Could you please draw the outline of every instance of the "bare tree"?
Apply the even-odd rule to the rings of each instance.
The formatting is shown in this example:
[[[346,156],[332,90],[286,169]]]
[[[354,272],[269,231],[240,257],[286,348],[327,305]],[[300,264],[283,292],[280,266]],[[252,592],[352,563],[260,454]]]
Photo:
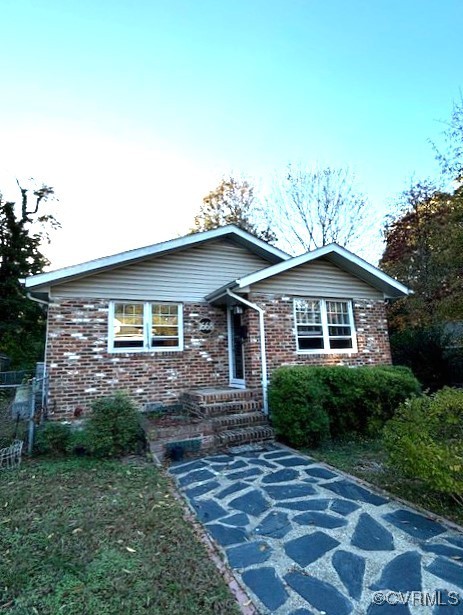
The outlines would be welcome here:
[[[271,199],[267,200],[268,215],[272,217],[272,228],[278,236],[283,238],[287,251],[296,253],[313,249],[335,242],[342,246],[348,246],[359,237],[363,230],[368,202],[365,196],[355,189],[355,177],[348,169],[327,167],[311,169],[300,165],[289,165],[283,178],[276,180]]]
[[[463,93],[460,93],[460,100],[453,103],[452,113],[449,121],[444,122],[445,129],[442,134],[444,143],[439,146],[431,141],[437,160],[440,164],[445,185],[450,180],[457,187],[463,185]]]

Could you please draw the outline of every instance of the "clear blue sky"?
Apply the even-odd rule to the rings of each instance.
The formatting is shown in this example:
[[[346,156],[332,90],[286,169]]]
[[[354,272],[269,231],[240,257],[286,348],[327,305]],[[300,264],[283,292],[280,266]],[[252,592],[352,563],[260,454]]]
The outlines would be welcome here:
[[[273,172],[294,161],[349,166],[356,172],[360,185],[370,197],[376,212],[385,213],[397,194],[408,185],[410,178],[434,175],[437,171],[428,139],[437,140],[463,85],[463,1],[457,0],[0,0],[2,51],[0,55],[0,187],[8,192],[12,176],[33,176],[55,186],[60,198],[58,216],[64,225],[47,251],[55,267],[169,238],[188,229],[204,195],[217,184],[222,174],[241,172],[264,182]]]

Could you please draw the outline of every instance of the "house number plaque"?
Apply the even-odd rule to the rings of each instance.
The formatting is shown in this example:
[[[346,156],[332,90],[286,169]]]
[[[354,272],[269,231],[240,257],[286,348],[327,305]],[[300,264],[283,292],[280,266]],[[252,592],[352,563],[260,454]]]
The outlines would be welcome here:
[[[214,325],[210,318],[204,318],[199,321],[199,331],[202,333],[208,334],[212,332],[214,328]]]

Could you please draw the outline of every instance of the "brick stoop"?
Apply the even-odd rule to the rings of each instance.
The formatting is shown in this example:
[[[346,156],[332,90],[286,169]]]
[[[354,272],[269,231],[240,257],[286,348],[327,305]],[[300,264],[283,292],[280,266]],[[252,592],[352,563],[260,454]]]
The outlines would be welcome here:
[[[243,412],[235,414],[225,414],[220,416],[216,416],[212,419],[213,431],[216,433],[220,433],[224,431],[237,429],[248,426],[260,426],[269,424],[266,417],[261,410],[251,412]]]
[[[186,392],[180,397],[180,401],[185,409],[195,416],[206,417],[231,413],[247,412],[262,408],[262,394],[260,390],[252,389],[238,389],[228,387],[224,388],[204,388],[193,390]]]
[[[263,425],[239,428],[225,431],[216,435],[217,440],[219,443],[219,448],[226,450],[228,446],[233,446],[246,444],[269,443],[274,441],[274,430],[268,425]]]
[[[169,427],[162,427],[162,418],[153,430],[147,430],[151,450],[161,462],[168,458],[168,449],[176,446],[182,448],[184,456],[193,457],[218,452],[226,452],[229,447],[250,444],[266,444],[274,441],[274,432],[262,410],[262,395],[260,390],[248,389],[235,389],[227,387],[219,389],[205,388],[185,392],[179,400],[184,412],[183,419],[175,425],[166,417]]]
[[[189,391],[182,398],[182,402],[192,416],[204,420],[211,419],[215,446],[216,451],[226,451],[228,446],[269,442],[274,440],[274,432],[262,410],[262,394],[260,389],[236,389],[229,387],[223,389],[205,388]]]

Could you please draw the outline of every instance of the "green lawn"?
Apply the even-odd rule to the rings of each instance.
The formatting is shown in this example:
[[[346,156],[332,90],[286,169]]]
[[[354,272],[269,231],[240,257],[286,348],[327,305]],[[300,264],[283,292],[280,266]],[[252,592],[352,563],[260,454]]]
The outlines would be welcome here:
[[[0,611],[14,615],[78,615],[195,614],[233,614],[239,612],[234,598],[190,526],[182,517],[182,509],[169,491],[168,480],[159,469],[147,464],[72,459],[60,461],[33,461],[25,463],[19,471],[0,472]]]
[[[362,479],[387,491],[391,494],[395,495],[441,516],[463,525],[463,511],[460,505],[449,497],[429,490],[420,481],[407,479],[401,476],[387,466],[387,456],[382,447],[381,439],[352,439],[348,441],[328,444],[316,449],[303,451],[311,456]]]

